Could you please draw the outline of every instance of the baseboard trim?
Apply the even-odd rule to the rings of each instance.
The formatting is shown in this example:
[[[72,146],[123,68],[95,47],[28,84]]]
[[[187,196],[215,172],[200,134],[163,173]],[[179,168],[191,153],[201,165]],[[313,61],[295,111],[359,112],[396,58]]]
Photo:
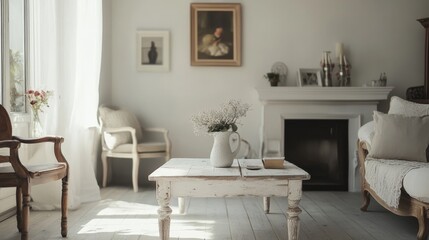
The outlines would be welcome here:
[[[8,210],[4,211],[1,213],[0,214],[0,222],[1,222],[15,215],[16,215],[16,207],[13,207]]]

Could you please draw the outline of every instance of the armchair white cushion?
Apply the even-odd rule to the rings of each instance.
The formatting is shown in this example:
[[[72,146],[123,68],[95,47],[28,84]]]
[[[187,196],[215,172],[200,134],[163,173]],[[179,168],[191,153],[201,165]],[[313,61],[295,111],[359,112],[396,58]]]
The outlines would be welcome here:
[[[148,143],[141,143],[137,144],[137,152],[164,152],[166,148],[166,144],[165,143],[157,142],[150,142]],[[124,153],[131,152],[133,149],[133,144],[122,144],[113,149],[112,152],[119,153]]]
[[[171,144],[168,135],[168,130],[161,128],[150,128],[142,129],[135,115],[128,111],[120,109],[116,110],[103,106],[99,106],[99,120],[101,127],[101,131],[102,153],[101,157],[103,166],[103,187],[107,186],[107,177],[110,170],[108,159],[109,157],[118,158],[132,159],[132,176],[133,188],[136,193],[138,190],[138,172],[140,159],[145,158],[158,158],[163,157],[167,162],[170,158],[170,154]],[[158,142],[145,142],[143,132],[150,132],[160,134],[162,137],[162,141]]]
[[[133,128],[137,137],[137,141],[141,141],[142,135],[142,131],[139,123],[136,117],[128,111],[111,109],[107,107],[101,106],[99,109],[99,116],[102,122],[104,128],[103,137],[104,137],[106,146],[110,149],[113,149],[119,145],[132,142],[132,136],[131,132]],[[131,127],[131,129],[117,129],[122,127]]]

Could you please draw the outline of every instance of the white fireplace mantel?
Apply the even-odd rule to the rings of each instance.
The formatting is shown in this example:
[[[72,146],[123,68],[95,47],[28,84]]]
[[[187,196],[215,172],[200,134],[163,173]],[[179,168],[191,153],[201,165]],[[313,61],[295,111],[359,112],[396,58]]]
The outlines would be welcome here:
[[[390,86],[386,87],[281,87],[259,88],[255,89],[258,93],[260,101],[264,103],[271,101],[357,101],[361,102],[370,101],[377,101],[386,100],[389,94],[393,89],[393,87]]]
[[[359,176],[357,167],[356,146],[358,129],[364,124],[372,119],[372,115],[381,101],[387,100],[390,93],[394,87],[270,87],[268,88],[257,88],[256,90],[262,105],[262,119],[260,133],[260,156],[266,156],[273,155],[284,156],[284,122],[288,119],[344,119],[349,121],[348,128],[349,176],[348,191],[357,191],[360,189]]]

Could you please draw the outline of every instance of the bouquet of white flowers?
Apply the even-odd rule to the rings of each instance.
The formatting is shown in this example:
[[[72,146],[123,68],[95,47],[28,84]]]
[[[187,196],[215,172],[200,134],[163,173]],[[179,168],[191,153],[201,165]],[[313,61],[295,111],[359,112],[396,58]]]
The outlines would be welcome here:
[[[222,105],[219,109],[201,112],[192,116],[191,120],[192,120],[194,127],[194,133],[204,132],[206,133],[226,131],[230,129],[235,132],[238,128],[237,125],[237,121],[240,117],[244,117],[250,108],[250,104],[245,104],[238,100],[230,100]]]

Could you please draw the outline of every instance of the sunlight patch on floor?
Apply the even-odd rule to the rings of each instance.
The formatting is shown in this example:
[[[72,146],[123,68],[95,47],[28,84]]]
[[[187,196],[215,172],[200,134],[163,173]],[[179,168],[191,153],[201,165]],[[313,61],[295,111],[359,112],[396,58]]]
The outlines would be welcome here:
[[[158,218],[152,218],[144,219],[140,218],[128,219],[106,218],[108,219],[93,219],[83,226],[83,228],[77,233],[80,234],[117,233],[120,235],[136,235],[155,236],[159,236],[158,227]],[[207,231],[207,225],[215,224],[213,221],[173,220],[170,229],[170,237],[179,238],[197,238],[212,239],[212,234]]]
[[[78,234],[87,234],[114,233],[117,235],[133,235],[157,237],[159,236],[158,225],[158,218],[157,211],[159,207],[157,206],[147,204],[133,203],[122,201],[109,202],[107,207],[98,212],[97,217],[92,219],[82,227]],[[170,237],[175,238],[195,238],[212,239],[213,237],[211,231],[207,231],[212,228],[215,223],[213,220],[192,220],[174,219],[174,215],[178,215],[178,207],[172,207],[173,211],[172,218],[170,228]]]
[[[110,203],[109,204],[109,205],[98,213],[97,216],[109,216],[130,215],[157,215],[157,211],[159,207],[160,206],[145,204],[137,203],[122,201],[114,201]],[[177,207],[171,206],[173,210],[173,212],[178,212]]]

